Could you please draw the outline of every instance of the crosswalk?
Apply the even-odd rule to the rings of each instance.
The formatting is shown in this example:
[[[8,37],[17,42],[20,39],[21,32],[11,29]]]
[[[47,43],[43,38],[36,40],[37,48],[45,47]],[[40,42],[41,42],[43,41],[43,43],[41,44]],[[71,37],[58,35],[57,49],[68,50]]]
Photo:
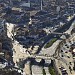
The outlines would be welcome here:
[[[33,65],[32,68],[32,75],[43,75],[42,68],[43,70],[43,68],[39,66]]]
[[[34,65],[32,67],[32,75],[43,75],[43,68],[45,70],[46,74],[47,75],[51,75],[49,72],[48,67],[44,67],[44,68],[40,66]]]
[[[48,67],[44,67],[46,74],[47,75],[51,75],[49,72]]]

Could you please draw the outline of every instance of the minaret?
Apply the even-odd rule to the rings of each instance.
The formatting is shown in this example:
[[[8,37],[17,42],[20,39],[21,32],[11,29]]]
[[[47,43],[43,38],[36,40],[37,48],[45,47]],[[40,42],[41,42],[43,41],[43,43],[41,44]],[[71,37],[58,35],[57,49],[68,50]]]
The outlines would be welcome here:
[[[10,5],[13,6],[12,0],[10,0]]]
[[[28,3],[30,3],[30,8],[31,6],[31,2],[32,1],[28,0]]]
[[[42,1],[42,0],[41,1],[41,10],[43,9],[42,6],[43,8]]]
[[[30,3],[30,0],[28,0],[28,3]]]

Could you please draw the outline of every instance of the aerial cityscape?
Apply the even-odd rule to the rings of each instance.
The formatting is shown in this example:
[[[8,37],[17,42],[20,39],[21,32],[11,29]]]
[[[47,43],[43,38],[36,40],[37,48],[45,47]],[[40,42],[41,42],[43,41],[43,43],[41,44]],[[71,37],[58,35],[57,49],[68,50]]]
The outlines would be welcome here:
[[[75,75],[75,0],[0,0],[0,75]]]

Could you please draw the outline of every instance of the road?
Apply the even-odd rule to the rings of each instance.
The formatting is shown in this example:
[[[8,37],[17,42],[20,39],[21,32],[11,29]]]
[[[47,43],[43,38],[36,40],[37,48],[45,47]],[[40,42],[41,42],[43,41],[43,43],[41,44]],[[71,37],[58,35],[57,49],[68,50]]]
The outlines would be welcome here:
[[[25,60],[26,58],[30,57],[30,58],[37,58],[37,59],[46,59],[46,60],[50,60],[50,59],[56,59],[50,56],[47,55],[44,55],[42,56],[42,55],[38,55],[36,54],[36,55],[31,55],[30,53],[27,52],[27,50],[25,48],[24,49],[22,45],[19,44],[20,43],[14,40],[14,42],[13,42],[13,49],[14,51],[13,51],[13,61],[14,61],[16,67],[17,66],[17,63],[16,62],[19,62],[19,59],[21,59],[21,60]],[[54,36],[53,34],[50,34],[44,37],[44,43],[39,50],[41,50],[42,47],[44,46],[44,45],[47,41],[49,41],[50,39],[53,38]],[[13,30],[13,26],[10,25],[11,27],[8,27],[8,32],[10,35],[8,35],[10,39],[11,38],[12,39],[12,34],[10,34],[10,33],[12,33],[12,30]],[[70,23],[69,26],[71,25],[75,18],[75,16],[74,19],[71,20],[69,23]],[[65,29],[63,29],[64,27],[62,27],[63,30],[62,31],[64,31]],[[58,43],[54,44],[54,46]],[[47,54],[50,53],[49,51]],[[54,47],[51,50],[53,50]],[[55,53],[54,51],[53,53]],[[67,29],[67,28],[66,29]],[[58,31],[59,31],[59,30]],[[10,32],[10,33],[9,32]],[[51,52],[52,52],[52,51]],[[51,53],[52,54],[52,53]]]
[[[75,19],[75,15],[69,22],[58,29],[57,28],[54,32],[62,33],[68,30],[72,24]],[[36,54],[40,53],[40,52],[43,47],[50,39],[55,38],[55,36],[54,38],[55,34],[50,34],[52,33],[48,34],[47,36],[43,37],[43,40],[42,41],[44,41],[44,42],[40,47],[36,53]],[[41,41],[42,40],[38,40],[38,42],[42,42]]]

